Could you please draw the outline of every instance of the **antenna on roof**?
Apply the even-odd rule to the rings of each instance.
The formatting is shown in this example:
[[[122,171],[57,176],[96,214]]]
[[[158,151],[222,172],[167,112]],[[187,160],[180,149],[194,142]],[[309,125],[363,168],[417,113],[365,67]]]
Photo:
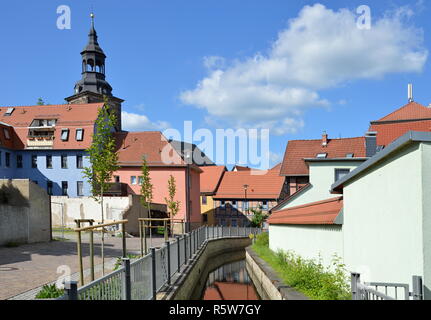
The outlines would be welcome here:
[[[408,101],[409,103],[414,101],[413,98],[413,86],[412,84],[408,84]]]

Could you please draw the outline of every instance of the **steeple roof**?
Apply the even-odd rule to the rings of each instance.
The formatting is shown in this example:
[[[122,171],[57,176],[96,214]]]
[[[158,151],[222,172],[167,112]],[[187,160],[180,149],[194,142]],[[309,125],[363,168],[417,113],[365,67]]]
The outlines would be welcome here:
[[[91,25],[90,30],[88,36],[89,37],[88,42],[83,51],[81,54],[87,52],[97,52],[104,55],[104,53],[98,42],[98,38],[97,33],[94,27],[94,15],[93,13],[89,16],[91,16]]]

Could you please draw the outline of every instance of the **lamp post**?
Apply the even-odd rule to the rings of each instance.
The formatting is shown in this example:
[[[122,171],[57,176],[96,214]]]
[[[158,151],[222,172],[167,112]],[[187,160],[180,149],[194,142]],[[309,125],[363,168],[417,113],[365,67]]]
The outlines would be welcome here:
[[[250,185],[245,184],[243,185],[245,196],[245,202],[246,210],[246,214],[248,217],[248,212],[249,212],[248,208],[247,197],[247,190],[249,186]]]

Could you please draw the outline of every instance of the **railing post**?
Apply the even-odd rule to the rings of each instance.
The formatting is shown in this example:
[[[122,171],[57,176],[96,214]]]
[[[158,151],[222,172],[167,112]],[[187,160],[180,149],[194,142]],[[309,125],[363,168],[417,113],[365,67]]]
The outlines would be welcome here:
[[[169,286],[171,283],[171,272],[170,267],[171,267],[170,263],[171,259],[170,254],[170,241],[166,241],[167,253],[167,265],[168,277],[167,282]]]
[[[189,236],[189,244],[190,252],[190,256],[189,258],[191,259],[193,254],[192,249],[192,233],[190,233]]]
[[[65,296],[65,300],[78,300],[78,293],[77,286],[78,282],[76,281],[66,281],[64,285]]]
[[[130,263],[130,259],[128,258],[122,258],[123,268],[124,266],[123,281],[123,286],[122,299],[125,300],[131,300],[131,276]]]
[[[126,258],[127,257],[126,242],[126,236],[125,223],[123,223],[121,224],[122,228],[122,240],[123,258]]]
[[[187,256],[187,234],[184,234],[184,252],[185,260],[184,264],[186,265],[188,264],[187,261],[188,261]]]
[[[228,236],[231,237],[231,228],[229,225],[228,230],[229,228]]]
[[[358,284],[360,281],[360,274],[358,273],[351,273],[351,284],[352,300],[360,300],[358,290]]]
[[[180,265],[181,267],[180,262],[180,237],[176,235],[175,237],[177,241],[177,249],[178,247],[177,254],[177,261],[178,273],[180,270]]]
[[[413,300],[423,300],[423,288],[422,277],[420,276],[413,276]]]
[[[156,288],[156,255],[155,248],[151,248],[152,269],[152,294],[153,292],[152,300],[156,300],[157,289]]]

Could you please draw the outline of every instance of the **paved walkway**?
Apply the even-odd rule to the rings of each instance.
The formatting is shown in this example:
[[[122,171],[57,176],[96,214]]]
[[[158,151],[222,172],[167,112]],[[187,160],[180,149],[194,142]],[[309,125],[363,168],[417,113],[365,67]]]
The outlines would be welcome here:
[[[72,233],[66,233],[64,237],[70,239],[67,241],[55,241],[48,243],[27,244],[12,248],[0,247],[0,300],[13,298],[23,293],[33,290],[34,291],[20,297],[24,300],[32,297],[39,291],[34,289],[49,283],[54,282],[64,274],[57,274],[57,267],[65,265],[70,267],[72,274],[79,272],[79,264],[77,254],[76,236]],[[116,257],[122,256],[122,239],[114,237],[105,236],[105,270],[112,267]],[[83,243],[83,259],[84,269],[90,268],[89,253],[89,238],[85,234],[82,239]],[[133,254],[139,254],[140,250],[140,238],[127,238],[127,252]],[[100,237],[95,236],[94,242],[95,252],[95,265],[101,265],[100,246]],[[159,246],[164,242],[164,238],[153,238],[153,246]],[[62,234],[56,233],[54,237]],[[101,267],[98,268],[101,274]]]

